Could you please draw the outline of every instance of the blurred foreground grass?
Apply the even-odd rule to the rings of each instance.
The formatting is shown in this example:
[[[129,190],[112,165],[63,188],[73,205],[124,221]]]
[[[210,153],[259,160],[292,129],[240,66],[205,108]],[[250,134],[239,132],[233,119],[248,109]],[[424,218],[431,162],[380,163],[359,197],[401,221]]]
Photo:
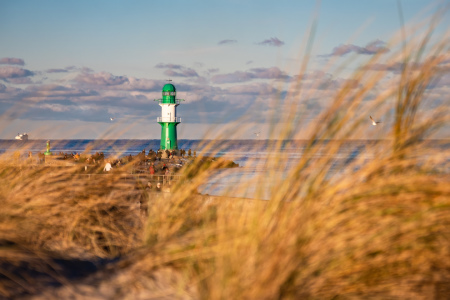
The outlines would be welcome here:
[[[385,77],[386,71],[370,71],[369,67],[381,63],[382,55],[377,55],[354,73],[336,94],[328,109],[319,116],[319,121],[305,131],[310,134],[301,159],[286,171],[285,166],[293,162],[275,154],[285,141],[295,139],[301,124],[302,101],[310,96],[296,81],[283,105],[291,106],[286,117],[289,126],[271,125],[281,139],[265,159],[266,171],[252,182],[242,182],[232,190],[256,189],[256,195],[270,191],[270,201],[225,198],[215,199],[197,194],[198,188],[210,178],[215,162],[208,168],[193,163],[182,170],[192,181],[173,188],[171,193],[148,193],[133,182],[123,181],[118,173],[90,180],[77,176],[80,171],[71,168],[53,169],[12,165],[5,161],[0,164],[0,299],[31,295],[37,298],[160,299],[164,298],[211,299],[448,299],[450,291],[450,208],[449,145],[430,147],[428,140],[439,127],[448,124],[448,106],[431,107],[427,103],[430,86],[448,74],[448,36],[433,45],[426,34],[422,39],[412,39],[382,63],[387,66],[402,60],[400,79],[392,82],[369,103],[364,100]],[[371,156],[369,163],[362,158],[340,165],[335,156],[349,139],[363,138],[369,115],[373,110],[393,117],[383,123],[384,140],[373,140],[368,151]],[[144,214],[139,208],[139,201],[148,202],[148,212]],[[341,172],[330,177],[328,171],[337,164]],[[205,150],[214,152],[222,150],[213,142]],[[281,170],[289,173],[284,177],[274,175]]]

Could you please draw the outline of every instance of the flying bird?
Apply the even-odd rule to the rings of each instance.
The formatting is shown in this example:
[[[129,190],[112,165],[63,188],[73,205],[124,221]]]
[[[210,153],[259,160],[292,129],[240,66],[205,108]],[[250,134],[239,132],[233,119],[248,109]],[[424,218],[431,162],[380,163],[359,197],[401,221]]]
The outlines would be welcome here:
[[[371,122],[372,120],[372,125],[376,126],[378,124],[382,122],[376,121],[375,121],[370,115]]]
[[[110,120],[112,121],[116,118],[111,117],[110,116]]]
[[[254,132],[254,134],[257,136],[255,137],[259,137],[260,132]]]

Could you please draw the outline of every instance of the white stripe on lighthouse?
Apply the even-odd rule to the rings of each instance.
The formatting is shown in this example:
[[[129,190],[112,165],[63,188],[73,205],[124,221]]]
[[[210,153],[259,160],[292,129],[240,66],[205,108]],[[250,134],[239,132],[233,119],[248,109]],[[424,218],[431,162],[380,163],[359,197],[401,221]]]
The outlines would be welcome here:
[[[164,122],[175,122],[176,120],[176,106],[178,105],[168,104],[160,104],[162,108],[161,121]]]

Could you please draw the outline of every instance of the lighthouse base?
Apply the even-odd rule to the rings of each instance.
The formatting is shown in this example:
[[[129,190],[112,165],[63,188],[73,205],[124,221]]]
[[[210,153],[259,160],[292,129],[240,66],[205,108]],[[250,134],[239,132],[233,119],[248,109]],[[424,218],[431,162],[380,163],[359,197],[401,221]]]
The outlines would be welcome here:
[[[161,126],[161,136],[160,149],[165,150],[178,150],[177,139],[177,130],[176,126],[180,123],[178,122],[158,122]]]

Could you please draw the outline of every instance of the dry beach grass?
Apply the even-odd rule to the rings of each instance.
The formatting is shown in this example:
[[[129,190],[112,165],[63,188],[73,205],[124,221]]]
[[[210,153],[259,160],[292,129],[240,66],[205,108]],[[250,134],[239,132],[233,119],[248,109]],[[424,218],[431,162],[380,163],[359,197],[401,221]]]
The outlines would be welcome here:
[[[189,184],[175,186],[170,194],[149,194],[114,174],[90,180],[78,176],[76,168],[30,168],[3,161],[0,166],[0,298],[25,297],[35,298],[162,299],[447,299],[450,294],[450,191],[448,140],[445,148],[430,147],[427,141],[440,126],[447,124],[450,115],[446,106],[430,107],[427,96],[431,86],[448,73],[449,41],[447,35],[434,44],[427,33],[423,38],[409,37],[406,46],[392,45],[393,53],[376,55],[354,73],[351,79],[336,94],[329,108],[318,117],[320,121],[308,128],[302,123],[302,100],[312,96],[295,81],[283,105],[290,105],[287,126],[272,125],[272,131],[282,137],[265,159],[266,170],[260,177],[234,187],[234,191],[254,189],[257,196],[269,192],[269,201],[201,197],[196,192],[208,179],[217,162],[212,162],[211,168],[203,168],[194,162],[183,170],[184,174],[194,174]],[[375,110],[392,116],[381,128],[384,140],[374,140],[368,150],[370,161],[358,158],[350,163],[334,159],[347,140],[361,138],[368,121],[368,115]],[[275,155],[284,142],[295,139],[298,127],[310,133],[301,159],[286,171],[286,166],[293,163],[285,157]],[[370,66],[393,65],[399,61],[403,62],[400,79],[393,82],[372,101],[364,101],[385,75],[387,70],[371,71]],[[141,214],[136,203],[141,198],[148,200],[148,216]],[[343,170],[330,178],[329,170],[337,165]],[[220,152],[214,141],[205,147]],[[289,172],[285,177],[276,176],[278,171]]]

